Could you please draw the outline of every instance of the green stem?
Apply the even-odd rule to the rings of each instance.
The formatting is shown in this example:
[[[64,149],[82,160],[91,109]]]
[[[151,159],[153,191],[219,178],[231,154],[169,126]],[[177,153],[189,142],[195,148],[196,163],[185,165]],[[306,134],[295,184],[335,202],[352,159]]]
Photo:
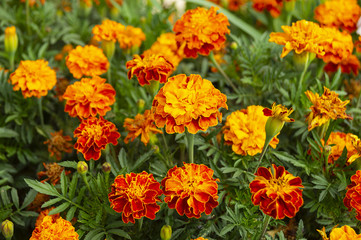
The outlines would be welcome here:
[[[264,236],[266,232],[266,231],[271,219],[271,216],[267,215],[266,215],[263,222],[262,232],[260,237],[259,240],[261,240]]]
[[[266,142],[263,148],[259,159],[258,164],[254,172],[254,174],[256,173],[259,167],[266,152],[268,148],[269,144],[270,140],[267,144]]]
[[[298,88],[298,94],[297,92],[298,99],[300,95],[303,90],[304,81],[306,72],[310,63],[310,55],[311,54],[307,53],[306,60],[306,62],[305,62],[303,71],[300,77]]]
[[[111,76],[111,59],[109,59],[109,68],[107,72],[107,77],[109,84],[113,86],[115,90],[115,86],[112,81]]]
[[[87,187],[90,194],[92,193],[90,186],[87,179],[86,174],[80,174],[83,180]]]
[[[194,163],[194,134],[192,134],[187,131],[186,134],[188,146],[189,159],[189,163]]]
[[[25,8],[26,14],[26,22],[28,35],[31,36],[30,21],[30,15],[29,4],[29,0],[26,0],[26,4]]]
[[[15,52],[11,52],[9,55],[9,62],[10,67],[9,69],[11,73],[14,69],[15,54]]]
[[[168,145],[165,137],[164,130],[162,136],[162,137],[164,144],[164,145],[166,152],[168,152],[168,148],[169,150]]]
[[[38,99],[38,107],[40,119],[41,125],[43,129],[44,127],[44,119],[43,115],[42,102],[42,97],[41,97],[39,98]]]
[[[292,12],[287,12],[286,24],[288,27],[291,23],[292,16]]]

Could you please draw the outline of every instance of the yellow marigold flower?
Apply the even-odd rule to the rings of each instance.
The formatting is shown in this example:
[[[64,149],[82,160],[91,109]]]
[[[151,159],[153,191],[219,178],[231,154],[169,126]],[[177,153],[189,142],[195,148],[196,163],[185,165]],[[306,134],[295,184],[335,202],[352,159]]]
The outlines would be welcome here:
[[[271,109],[267,108],[264,108],[263,111],[264,115],[267,116],[279,119],[280,121],[287,122],[294,122],[294,119],[288,117],[294,111],[292,108],[288,109],[284,106],[280,104],[276,105],[276,103],[273,103]]]
[[[269,11],[272,17],[276,18],[277,17],[280,15],[283,4],[283,0],[252,0],[253,4],[252,7],[257,11],[261,12],[265,10]]]
[[[136,28],[132,26],[127,26],[123,32],[119,33],[117,37],[118,39],[119,45],[121,49],[129,49],[133,47],[139,47],[141,44],[146,38],[146,37],[141,28]]]
[[[336,132],[331,132],[331,133],[327,141],[326,145],[330,146],[331,144],[331,151],[328,158],[328,163],[332,164],[337,161],[340,156],[341,156],[344,149],[346,146],[347,152],[347,158],[349,158],[353,155],[358,153],[357,152],[352,143],[353,139],[352,136],[354,135],[350,133]],[[322,142],[324,145],[324,141],[322,138]]]
[[[317,54],[321,56],[324,55],[325,50],[323,44],[326,40],[325,32],[317,23],[311,22],[305,20],[301,20],[291,24],[293,26],[282,26],[284,33],[271,32],[269,41],[279,44],[284,46],[281,56],[283,59],[290,51],[294,50],[296,54],[300,54],[304,52],[309,52]]]
[[[217,8],[211,7],[208,11],[204,8],[198,7],[199,8],[188,10],[175,24],[173,30],[175,32],[177,41],[180,46],[185,42],[186,44],[184,50],[185,55],[188,57],[196,58],[198,53],[202,55],[209,55],[210,51],[215,50],[220,50],[223,46],[226,39],[225,35],[230,33],[228,26],[230,25],[226,16],[221,13],[217,14]]]
[[[338,98],[338,94],[325,87],[324,88],[324,92],[322,96],[317,93],[313,93],[310,91],[306,91],[305,93],[308,98],[312,103],[313,105],[310,107],[311,111],[307,116],[306,120],[308,123],[308,130],[310,131],[314,128],[322,125],[326,123],[331,119],[335,120],[339,118],[346,119],[352,119],[352,117],[346,114],[346,106],[350,100],[342,101]]]
[[[351,141],[354,148],[355,153],[354,151],[353,154],[349,158],[347,162],[350,164],[356,160],[361,157],[361,140],[355,135],[351,134]]]
[[[48,62],[44,60],[37,60],[35,61],[27,60],[25,61],[21,61],[19,66],[10,76],[10,82],[14,85],[13,90],[21,90],[24,97],[26,98],[34,96],[38,98],[42,97],[47,95],[48,91],[54,87],[56,83],[56,72],[48,66]]]
[[[166,124],[166,131],[168,134],[175,133],[183,133],[186,126],[189,133],[195,134],[199,131],[206,131],[209,127],[217,125],[222,119],[222,114],[218,109],[222,107],[228,109],[226,102],[228,98],[212,85],[212,83],[206,79],[202,79],[200,75],[192,74],[188,77],[184,74],[180,74],[173,77],[169,78],[167,83],[161,88],[153,100],[152,109],[157,127],[163,128]]]
[[[225,143],[228,145],[232,145],[232,149],[236,154],[253,156],[259,153],[261,153],[266,139],[266,134],[265,127],[268,117],[264,116],[263,109],[265,109],[261,106],[250,105],[245,109],[236,111],[230,114],[227,118],[225,125],[222,130],[224,135]],[[279,141],[275,136],[269,144],[272,148],[276,147]]]
[[[78,240],[79,236],[70,222],[66,220],[61,217],[54,219],[50,216],[45,216],[44,219],[40,225],[40,226],[36,227],[33,232],[31,238],[28,240],[43,240],[48,239],[51,237],[52,240]]]
[[[330,238],[328,238],[325,230],[325,227],[322,228],[322,230],[317,230],[320,234],[323,240],[361,240],[361,234],[356,234],[356,232],[352,228],[347,225],[345,225],[339,228],[334,227],[331,231],[330,236]]]
[[[356,0],[328,0],[321,4],[315,9],[315,14],[314,18],[323,26],[333,27],[340,28],[349,32],[355,31],[357,27],[357,22],[360,17],[361,13],[361,9]]]
[[[140,85],[143,86],[146,84],[149,85],[151,80],[158,81],[161,83],[165,83],[170,75],[173,71],[174,67],[171,62],[170,62],[164,57],[160,55],[153,54],[145,56],[134,55],[133,59],[126,63],[126,68],[129,69],[128,74],[128,78],[131,79],[135,74],[137,77]]]
[[[78,46],[70,52],[66,58],[66,64],[70,72],[73,74],[74,78],[79,79],[84,75],[87,76],[92,76],[96,75],[97,76],[107,72],[109,67],[109,63],[107,58],[101,49],[91,45],[87,45],[83,47],[82,46]]]
[[[118,34],[122,33],[125,29],[125,26],[120,23],[108,19],[104,20],[103,20],[101,25],[97,25],[93,27],[92,32],[96,41],[104,41],[102,40],[116,42],[118,37]]]
[[[71,144],[72,138],[69,136],[63,136],[63,130],[58,131],[60,132],[56,132],[50,133],[52,137],[43,143],[48,145],[48,151],[50,154],[50,156],[55,156],[58,161],[60,161],[62,156],[61,157],[62,152],[64,152],[71,153],[73,149],[73,144]]]
[[[63,171],[64,171],[64,167],[63,167],[56,163],[49,163],[47,164],[43,163],[44,168],[46,169],[45,171],[41,171],[37,174],[39,179],[45,176],[47,176],[48,177],[40,182],[42,182],[49,181],[51,184],[56,185],[60,180],[60,176]],[[65,171],[66,176],[67,175],[70,174],[71,171]]]
[[[124,140],[124,142],[128,144],[130,138],[131,141],[135,140],[134,139],[140,135],[141,135],[141,141],[146,145],[147,145],[150,139],[150,135],[158,133],[162,134],[163,133],[161,130],[157,129],[155,125],[154,124],[154,116],[151,112],[150,110],[146,110],[143,114],[137,114],[134,119],[128,118],[127,117],[124,121],[124,125],[123,126],[128,133],[128,134]]]

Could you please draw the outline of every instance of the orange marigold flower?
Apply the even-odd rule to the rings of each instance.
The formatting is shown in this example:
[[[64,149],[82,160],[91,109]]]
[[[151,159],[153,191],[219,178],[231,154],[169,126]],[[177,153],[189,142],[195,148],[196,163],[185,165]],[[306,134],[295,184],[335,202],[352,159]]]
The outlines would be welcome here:
[[[50,200],[50,196],[49,196],[45,194],[37,193],[37,194],[34,199],[32,203],[27,207],[27,210],[32,211],[38,212],[40,213],[42,211],[41,208],[42,205],[49,200]]]
[[[108,19],[104,19],[106,20],[103,20],[101,25],[97,25],[93,27],[92,32],[96,41],[109,41],[116,42],[118,37],[118,34],[122,33],[125,29],[125,26],[120,23]]]
[[[189,133],[195,134],[199,131],[206,131],[208,127],[215,126],[222,121],[222,114],[218,109],[221,107],[228,109],[226,102],[228,98],[212,85],[212,83],[206,79],[202,79],[200,75],[192,74],[188,77],[184,74],[180,74],[173,77],[169,78],[167,83],[159,90],[158,94],[154,97],[152,109],[157,127],[162,128],[166,125],[166,131],[168,134],[175,133],[183,133],[186,126]]]
[[[124,140],[124,142],[128,144],[130,138],[131,141],[135,140],[134,139],[140,135],[141,135],[141,141],[146,145],[147,145],[150,139],[150,135],[158,133],[162,134],[163,133],[161,130],[157,129],[155,125],[154,124],[154,116],[151,112],[150,110],[145,110],[144,114],[137,114],[134,119],[128,118],[127,117],[124,121],[124,125],[123,125],[126,131],[128,131],[128,134]]]
[[[115,95],[116,93],[113,87],[109,84],[104,82],[107,80],[102,78],[95,76],[91,78],[83,78],[73,84],[68,86],[63,96],[66,101],[65,109],[64,111],[69,113],[70,116],[74,117],[78,116],[80,118],[87,118],[90,116],[94,117],[98,114],[103,117],[107,112],[111,110],[110,106],[115,102]]]
[[[328,158],[328,163],[332,164],[337,161],[340,156],[341,156],[344,149],[346,146],[347,152],[347,158],[349,158],[353,155],[357,153],[357,152],[352,143],[353,137],[352,139],[353,134],[349,133],[337,132],[331,132],[331,133],[327,141],[326,145],[330,146],[331,144],[331,150],[330,154]],[[324,140],[322,138],[322,144],[324,144]]]
[[[354,45],[357,53],[360,53],[361,51],[361,35],[360,37],[359,35],[358,40],[355,41]]]
[[[118,38],[119,45],[121,49],[129,49],[133,47],[139,47],[146,38],[146,37],[141,28],[137,28],[132,26],[127,26],[122,32],[118,34],[117,38]]]
[[[160,55],[152,54],[153,55],[144,56],[134,55],[133,60],[128,61],[126,64],[126,68],[129,69],[128,74],[128,78],[131,79],[135,74],[137,77],[140,85],[143,86],[146,84],[149,85],[151,80],[158,81],[161,83],[165,83],[169,75],[173,72],[174,68],[171,62],[164,57]]]
[[[214,208],[218,206],[218,186],[217,182],[219,179],[212,178],[214,171],[205,165],[201,164],[190,164],[184,163],[184,167],[174,167],[168,171],[166,176],[161,183],[165,197],[164,199],[170,209],[176,209],[179,215],[185,215],[189,218],[195,217],[196,218],[200,218],[203,212],[209,215]]]
[[[246,4],[247,0],[228,0],[228,9],[232,11],[237,11],[241,8],[240,7]]]
[[[70,222],[66,220],[61,217],[54,219],[53,217],[49,216],[45,216],[43,221],[42,222],[39,226],[35,228],[30,239],[28,240],[43,240],[48,239],[51,237],[52,240],[78,240],[79,236]]]
[[[346,189],[347,190],[346,195],[343,201],[345,206],[348,208],[348,211],[352,211],[353,207],[355,210],[357,214],[355,218],[361,221],[361,190],[360,192],[361,184],[361,170],[357,170],[355,174],[351,176],[351,184],[348,185]]]
[[[330,236],[330,238],[328,238],[325,230],[325,227],[322,228],[322,230],[317,230],[320,234],[322,236],[323,240],[361,240],[361,234],[356,234],[356,232],[352,228],[347,225],[345,225],[339,228],[334,227],[331,231]]]
[[[348,162],[350,164],[354,161],[361,157],[361,140],[355,135],[351,134],[351,142],[354,148],[353,147],[352,155],[349,157]]]
[[[153,174],[149,174],[144,171],[141,173],[134,173],[126,174],[125,177],[122,175],[118,175],[115,179],[111,187],[111,191],[108,196],[112,208],[117,212],[122,213],[122,219],[124,223],[130,222],[135,223],[135,219],[139,219],[145,216],[150,219],[154,220],[156,213],[161,209],[157,202],[161,202],[160,197],[162,193],[159,182],[154,179]]]
[[[106,120],[102,117],[98,118],[92,117],[87,118],[89,119],[83,119],[79,126],[74,130],[74,137],[78,138],[76,144],[75,142],[74,148],[81,152],[86,160],[92,159],[97,160],[101,157],[101,150],[105,148],[107,144],[112,143],[113,145],[117,145],[117,140],[121,135],[116,131],[118,130],[114,124]]]
[[[283,4],[283,0],[252,0],[253,4],[252,7],[257,11],[261,12],[265,10],[269,11],[271,15],[271,16],[275,18],[279,16],[281,12]]]
[[[331,119],[335,120],[339,118],[346,119],[354,119],[345,113],[346,109],[346,106],[349,102],[349,100],[343,101],[339,99],[337,94],[326,87],[324,87],[324,93],[320,97],[318,93],[314,93],[310,91],[306,91],[305,93],[307,97],[313,104],[310,108],[311,112],[307,115],[306,120],[308,123],[308,130],[310,131],[314,128],[322,125],[326,123]]]
[[[186,44],[184,50],[185,55],[188,57],[196,58],[198,53],[202,55],[209,55],[210,51],[214,50],[220,50],[223,46],[226,40],[226,36],[225,35],[230,33],[228,26],[230,25],[226,16],[221,13],[217,14],[217,8],[211,7],[208,11],[204,8],[198,7],[198,8],[189,10],[175,23],[173,30],[176,35],[176,40],[180,47],[185,42]]]
[[[355,97],[359,97],[360,96],[361,86],[361,82],[353,79],[351,79],[349,83],[347,80],[344,80],[345,90],[348,94],[349,99],[351,100]]]
[[[232,150],[237,154],[254,156],[255,155],[262,152],[263,147],[265,142],[266,136],[265,126],[268,119],[263,112],[264,108],[260,106],[251,105],[244,109],[233,112],[228,116],[225,125],[222,130],[224,135],[225,143],[232,146]],[[277,137],[274,137],[270,143],[270,147],[275,148],[279,141]]]
[[[41,177],[47,176],[47,178],[42,180],[41,182],[44,183],[45,181],[49,181],[51,184],[56,185],[60,180],[60,176],[63,171],[64,171],[64,167],[61,166],[56,163],[49,163],[47,164],[43,163],[44,168],[46,169],[45,171],[41,171],[37,174],[38,178],[43,178]],[[70,174],[71,171],[65,171],[66,176],[67,175]]]
[[[36,220],[35,227],[39,227],[40,225],[43,221],[45,217],[45,216],[49,216],[49,212],[54,209],[56,208],[54,207],[50,207],[52,208],[48,208],[40,212],[40,213]],[[54,220],[55,220],[60,217],[60,213],[56,213],[58,214],[50,215],[53,219]]]
[[[55,89],[56,97],[60,100],[58,101],[63,101],[64,99],[63,100],[63,95],[65,92],[70,82],[68,79],[64,78],[58,78],[57,81],[56,85],[54,91]]]
[[[317,23],[311,22],[303,20],[292,23],[292,26],[282,26],[284,33],[271,32],[269,41],[279,44],[284,46],[281,56],[283,59],[290,51],[294,50],[296,54],[300,54],[303,52],[309,52],[317,54],[321,56],[325,53],[323,43],[330,37],[329,35],[326,39],[325,32]]]
[[[264,108],[263,111],[264,115],[270,117],[276,118],[284,122],[294,122],[295,120],[291,118],[289,118],[289,115],[294,111],[292,108],[288,109],[284,106],[280,104],[276,105],[276,103],[273,103],[271,109],[267,108]]]
[[[351,54],[348,58],[344,59],[339,63],[337,64],[330,62],[324,67],[324,71],[329,72],[336,72],[339,67],[341,67],[341,72],[344,73],[350,74],[352,71],[354,75],[358,75],[358,72],[360,68],[360,62],[357,57],[358,56],[352,55]]]
[[[30,7],[33,7],[36,3],[37,5],[37,0],[29,0],[28,3]],[[40,3],[43,4],[45,3],[45,0],[40,0]],[[25,3],[27,1],[25,0],[21,0],[21,2]]]
[[[360,6],[357,4],[357,0],[328,0],[321,4],[315,9],[315,19],[323,26],[340,28],[349,32],[355,31],[357,27],[356,27],[358,19],[360,18],[361,12]]]
[[[13,90],[21,90],[24,97],[26,98],[34,96],[38,98],[48,95],[48,90],[50,90],[55,86],[56,82],[56,72],[48,66],[48,62],[44,60],[37,60],[35,61],[27,60],[25,61],[21,61],[19,66],[10,76],[10,82],[14,85]]]
[[[71,144],[72,138],[69,136],[63,136],[63,130],[58,131],[60,132],[56,132],[50,133],[52,137],[43,143],[48,145],[48,151],[50,154],[50,156],[55,156],[58,161],[60,161],[62,156],[61,157],[62,152],[64,152],[71,153],[73,149],[73,145]]]
[[[75,49],[71,50],[66,58],[66,64],[70,72],[73,74],[74,78],[79,79],[84,75],[89,76],[100,75],[108,71],[109,63],[107,58],[104,54],[102,49],[96,47],[91,45],[87,45],[83,47],[78,45]]]
[[[276,219],[282,219],[286,217],[293,218],[299,210],[299,208],[303,205],[302,190],[303,187],[301,177],[295,177],[282,166],[277,167],[276,165],[272,164],[273,169],[262,167],[258,168],[255,179],[249,185],[252,196],[252,202],[255,206],[259,205],[264,214],[268,215]]]

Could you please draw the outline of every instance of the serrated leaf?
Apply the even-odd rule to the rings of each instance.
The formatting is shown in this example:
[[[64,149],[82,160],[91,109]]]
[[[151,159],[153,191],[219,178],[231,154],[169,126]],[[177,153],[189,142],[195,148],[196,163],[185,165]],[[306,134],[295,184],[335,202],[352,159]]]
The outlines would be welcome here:
[[[31,189],[30,189],[26,196],[25,197],[25,198],[21,207],[21,209],[23,209],[29,205],[31,203],[32,203],[35,198],[37,194],[37,192],[35,190]]]
[[[17,215],[11,215],[10,218],[12,221],[18,225],[23,226],[25,226],[25,222]]]
[[[42,183],[38,181],[29,179],[24,179],[24,180],[27,184],[27,185],[40,193],[41,193],[52,196],[61,196],[53,185],[50,185],[50,184],[46,182]]]
[[[103,231],[102,229],[96,229],[92,230],[89,232],[88,233],[85,237],[84,240],[92,240],[95,235]]]
[[[77,169],[77,162],[73,161],[64,161],[57,164],[64,167],[66,167],[76,169]]]
[[[131,239],[131,238],[128,233],[127,234],[124,230],[120,229],[110,229],[112,230],[108,230],[107,233],[115,234],[116,235],[124,238]]]
[[[131,167],[130,172],[133,172],[134,171],[139,167],[146,161],[147,161],[154,152],[155,150],[153,149],[144,154],[139,157],[135,164]]]
[[[65,202],[63,203],[59,206],[55,208],[49,212],[49,215],[52,215],[57,213],[61,213],[65,211],[70,205],[70,203],[69,202]]]
[[[17,209],[19,209],[19,199],[17,191],[15,188],[12,188],[11,191],[12,201]]]
[[[223,236],[227,233],[231,231],[232,229],[233,231],[233,228],[237,225],[233,224],[229,224],[227,225],[221,230],[220,235]]]
[[[66,220],[71,221],[73,218],[75,214],[77,208],[76,206],[72,206],[68,211],[66,216]]]
[[[71,200],[75,197],[75,193],[77,189],[78,177],[78,173],[74,173],[72,177],[71,183],[70,183],[68,195],[69,199],[71,199]]]
[[[68,179],[65,174],[65,170],[63,170],[61,174],[60,182],[61,186],[61,189],[63,196],[66,196],[67,192],[68,184]]]
[[[46,208],[62,200],[61,198],[55,198],[53,199],[52,199],[42,204],[41,208]]]

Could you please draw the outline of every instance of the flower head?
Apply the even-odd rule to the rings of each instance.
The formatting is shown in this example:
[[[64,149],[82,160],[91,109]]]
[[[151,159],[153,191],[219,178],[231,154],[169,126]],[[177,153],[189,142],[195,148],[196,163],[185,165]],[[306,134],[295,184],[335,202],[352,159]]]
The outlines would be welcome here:
[[[171,62],[170,62],[164,57],[160,55],[153,54],[145,56],[134,55],[133,60],[128,61],[126,64],[126,68],[129,69],[128,74],[128,78],[131,79],[135,74],[137,77],[140,85],[143,86],[146,84],[149,85],[151,80],[158,81],[161,83],[165,83],[169,75],[173,72],[174,68]]]
[[[352,119],[352,117],[346,114],[346,106],[350,100],[342,101],[338,98],[338,94],[325,87],[324,86],[324,91],[323,95],[319,96],[318,93],[313,93],[310,91],[306,91],[305,94],[312,103],[314,105],[310,107],[311,111],[307,116],[306,120],[308,121],[308,130],[310,131],[314,128],[322,125],[326,123],[331,119],[335,120],[339,118],[346,119]]]
[[[47,61],[41,60],[32,61],[30,60],[25,61],[21,61],[19,66],[10,76],[10,80],[13,86],[14,84],[13,90],[21,90],[24,97],[26,98],[34,96],[38,98],[42,97],[47,95],[48,91],[54,87],[56,83],[56,72],[49,67]]]
[[[40,212],[40,213],[36,220],[35,227],[39,227],[40,225],[43,221],[46,216],[49,216],[49,212],[54,209],[56,208],[54,207],[50,207],[52,208],[48,208]],[[56,214],[50,215],[53,219],[54,220],[55,220],[60,217],[60,213],[58,213]]]
[[[109,41],[116,42],[118,38],[119,37],[117,36],[125,30],[125,26],[117,22],[108,19],[104,19],[106,20],[103,20],[101,25],[97,25],[93,27],[92,32],[94,36],[94,40],[99,41]]]
[[[351,137],[351,142],[353,147],[353,151],[350,153],[352,153],[350,157],[349,157],[347,162],[350,164],[356,160],[361,157],[361,140],[355,135],[351,134],[350,139]]]
[[[154,124],[154,116],[151,112],[150,110],[146,110],[143,114],[137,114],[134,119],[128,118],[127,117],[124,121],[124,127],[127,132],[128,130],[128,134],[124,140],[125,144],[129,142],[129,138],[132,141],[141,134],[141,141],[146,145],[147,145],[150,139],[150,135],[158,133],[162,134],[163,133],[161,130],[157,129],[155,125]]]
[[[71,153],[73,149],[73,145],[71,144],[72,138],[69,136],[63,136],[63,130],[58,131],[60,132],[56,132],[50,133],[52,137],[43,143],[48,145],[48,151],[50,154],[50,156],[55,156],[58,161],[60,161],[62,152],[64,152]]]
[[[347,190],[346,195],[343,201],[345,206],[348,208],[348,211],[352,211],[353,207],[355,210],[357,214],[355,218],[361,221],[361,174],[361,170],[357,170],[355,174],[351,176],[351,184],[348,185],[346,189]]]
[[[31,237],[30,240],[42,240],[49,239],[50,235],[52,240],[78,240],[79,236],[72,225],[69,221],[65,220],[61,217],[54,219],[53,217],[49,216],[45,216],[44,219],[40,225],[40,226],[36,227],[33,232]]]
[[[354,147],[352,143],[353,139],[353,134],[349,133],[337,132],[331,132],[331,133],[327,141],[326,145],[330,146],[331,144],[331,151],[328,158],[328,163],[332,164],[337,161],[340,156],[341,156],[344,149],[346,146],[347,152],[347,157],[348,159],[353,155],[357,153],[357,151]]]
[[[217,14],[217,8],[211,7],[209,10],[199,7],[198,8],[189,10],[175,23],[173,30],[176,35],[176,40],[180,46],[185,42],[184,54],[188,57],[196,58],[198,53],[202,55],[209,55],[210,51],[214,50],[220,50],[226,40],[226,36],[225,35],[230,33],[228,26],[230,25],[226,16],[221,13]]]
[[[97,76],[107,72],[109,67],[109,63],[107,58],[101,49],[91,45],[87,45],[83,47],[78,45],[75,49],[71,50],[66,58],[66,64],[70,72],[73,74],[74,78],[79,79],[83,76],[92,76],[96,75]]]
[[[282,219],[286,217],[293,218],[299,210],[299,208],[303,205],[302,190],[303,187],[301,177],[295,177],[291,174],[282,166],[277,167],[276,165],[272,164],[272,169],[263,167],[258,168],[255,179],[249,185],[252,196],[252,202],[255,206],[259,205],[261,210],[266,214],[276,219]]]
[[[105,82],[106,80],[97,76],[93,76],[92,78],[83,78],[73,84],[68,86],[63,96],[66,101],[65,109],[64,111],[69,113],[71,117],[87,118],[90,116],[95,116],[98,114],[103,117],[107,112],[111,110],[110,106],[115,102],[115,95],[116,93],[113,87],[109,84]]]
[[[253,156],[262,151],[265,142],[266,136],[265,126],[268,119],[263,112],[264,107],[260,106],[251,105],[244,109],[236,111],[232,113],[228,116],[224,127],[223,128],[224,139],[226,144],[232,145],[232,149],[235,153],[243,155],[249,155]],[[275,136],[270,143],[270,147],[275,148],[279,141]]]
[[[341,68],[341,72],[344,73],[350,74],[352,71],[355,76],[358,75],[358,72],[360,68],[360,62],[357,57],[358,56],[352,55],[351,55],[347,58],[342,60],[337,64],[336,64],[332,62],[328,62],[326,66],[324,67],[324,71],[329,72],[335,72],[337,71],[340,66]]]
[[[1,223],[1,231],[3,236],[7,239],[11,239],[13,236],[14,230],[14,226],[13,222],[9,221],[11,220],[6,220]]]
[[[294,111],[292,108],[288,109],[284,106],[280,104],[276,105],[276,103],[273,103],[271,109],[267,108],[264,108],[263,111],[264,115],[270,117],[279,119],[280,121],[287,122],[294,122],[294,119],[288,117]]]
[[[271,15],[271,16],[275,18],[279,16],[281,12],[283,4],[283,0],[252,0],[253,4],[252,7],[257,11],[261,12],[265,10],[269,11]]]
[[[116,131],[118,130],[114,124],[106,120],[102,117],[98,118],[92,117],[87,118],[89,119],[84,119],[80,124],[74,131],[74,137],[78,138],[76,144],[75,142],[74,148],[81,152],[86,160],[92,159],[97,160],[101,157],[101,150],[105,149],[106,145],[110,143],[117,146],[117,140],[121,135]]]
[[[139,47],[141,44],[146,38],[146,37],[141,28],[137,28],[132,26],[127,26],[122,32],[118,34],[117,38],[121,49],[129,49],[133,47]]]
[[[359,18],[360,18],[361,12],[360,6],[357,4],[357,0],[328,0],[321,4],[315,9],[315,19],[323,26],[340,28],[349,32],[352,32],[356,30],[356,25]]]
[[[38,178],[43,178],[41,177],[47,176],[47,178],[42,180],[41,182],[49,181],[51,184],[56,185],[60,180],[61,173],[64,171],[64,167],[63,167],[56,163],[49,163],[47,164],[43,163],[43,165],[45,169],[45,171],[41,171],[37,174]],[[66,176],[67,175],[70,174],[70,171],[65,171]]]
[[[160,206],[156,203],[161,201],[159,197],[163,194],[160,188],[160,184],[154,179],[153,175],[144,171],[141,173],[136,174],[134,173],[126,174],[126,176],[118,175],[115,179],[111,187],[111,191],[108,196],[112,208],[117,212],[122,213],[122,219],[124,223],[130,222],[135,223],[135,219],[139,219],[145,216],[150,219],[154,220],[156,213],[160,210]]]
[[[226,95],[222,94],[219,90],[215,88],[209,80],[202,79],[200,75],[192,74],[188,77],[182,73],[173,77],[169,78],[167,83],[161,88],[153,100],[152,109],[157,127],[163,128],[166,124],[166,132],[170,134],[173,133],[183,133],[186,126],[190,133],[194,134],[201,130],[206,131],[209,127],[217,125],[219,120],[220,123],[223,115],[217,110],[221,107],[228,109],[226,102]]]
[[[161,183],[165,197],[164,199],[170,209],[176,209],[179,215],[185,215],[189,218],[195,217],[196,218],[200,218],[203,212],[209,215],[214,208],[218,206],[218,186],[217,182],[219,179],[213,178],[213,170],[202,164],[190,164],[184,163],[184,167],[174,167],[168,171],[166,176]]]

